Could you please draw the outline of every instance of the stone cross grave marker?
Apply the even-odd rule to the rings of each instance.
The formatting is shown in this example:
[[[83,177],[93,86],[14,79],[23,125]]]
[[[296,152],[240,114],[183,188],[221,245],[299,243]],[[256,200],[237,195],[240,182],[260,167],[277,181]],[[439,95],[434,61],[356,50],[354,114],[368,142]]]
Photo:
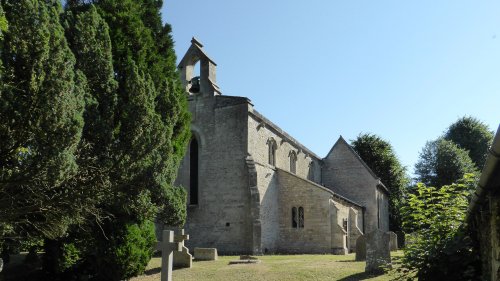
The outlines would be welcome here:
[[[191,268],[192,266],[192,256],[189,252],[188,248],[184,246],[184,242],[185,240],[189,240],[189,236],[190,235],[186,234],[184,229],[180,229],[174,236],[174,242],[176,243],[180,243],[180,247],[181,251],[174,251],[173,266],[176,268]]]
[[[168,230],[164,230],[162,234],[162,241],[158,243],[158,248],[162,251],[161,274],[161,281],[172,281],[173,251],[182,251],[181,243],[174,243],[174,231]]]

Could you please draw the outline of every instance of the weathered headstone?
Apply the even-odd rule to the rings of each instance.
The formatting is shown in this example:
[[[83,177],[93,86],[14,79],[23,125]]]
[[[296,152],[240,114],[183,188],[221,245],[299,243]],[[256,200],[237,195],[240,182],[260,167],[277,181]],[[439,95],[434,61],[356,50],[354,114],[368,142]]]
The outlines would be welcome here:
[[[378,229],[366,234],[366,263],[365,272],[372,274],[379,274],[383,273],[385,269],[389,269],[392,268],[390,252],[390,236],[389,234]]]
[[[4,259],[0,258],[0,272],[2,272],[3,266],[3,260]]]
[[[182,251],[181,243],[174,243],[174,231],[164,230],[162,236],[162,241],[158,243],[158,247],[162,252],[161,276],[161,281],[171,281],[172,279],[173,253],[175,251]]]
[[[405,233],[402,231],[396,231],[395,234],[396,232],[398,243],[398,249],[400,249],[404,248],[405,244]]]
[[[390,251],[397,251],[398,249],[398,241],[397,234],[391,231],[388,232],[388,233],[390,236]]]
[[[204,261],[213,260],[217,260],[218,258],[217,249],[215,248],[194,248],[194,254],[195,260],[206,260]]]
[[[185,230],[184,229],[180,229],[177,233],[173,232],[175,233],[174,238],[174,242],[179,243],[182,248],[182,251],[174,251],[173,260],[173,267],[176,268],[191,268],[192,266],[192,256],[189,252],[188,248],[184,246],[184,242],[185,240],[189,240],[189,235],[185,234]]]
[[[362,261],[366,260],[366,240],[365,235],[362,235],[358,237],[356,241],[356,249],[355,260],[358,261]]]

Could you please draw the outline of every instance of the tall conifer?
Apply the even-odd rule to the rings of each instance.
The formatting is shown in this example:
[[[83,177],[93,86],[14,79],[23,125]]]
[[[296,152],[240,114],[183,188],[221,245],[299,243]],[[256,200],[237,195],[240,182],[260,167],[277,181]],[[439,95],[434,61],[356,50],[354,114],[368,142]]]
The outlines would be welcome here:
[[[28,235],[40,234],[50,237],[60,236],[72,220],[79,205],[73,205],[72,190],[65,188],[63,183],[77,174],[78,169],[76,153],[83,125],[83,90],[85,79],[82,75],[76,74],[74,69],[75,59],[67,44],[62,26],[59,21],[59,15],[62,11],[59,1],[22,0],[16,1],[4,1],[2,3],[9,27],[5,33],[1,51],[1,57],[4,70],[0,100],[0,184],[0,222],[10,223],[21,233]]]
[[[189,118],[185,93],[180,85],[175,66],[175,56],[169,26],[163,26],[159,10],[162,6],[147,6],[139,1],[94,1],[68,0],[65,18],[66,34],[76,58],[76,68],[85,75],[87,81],[86,94],[85,122],[79,156],[90,156],[80,163],[82,172],[88,173],[89,168],[97,166],[101,175],[79,183],[104,193],[98,202],[101,210],[111,216],[97,224],[90,222],[85,226],[94,230],[81,232],[79,227],[72,230],[66,239],[51,242],[46,250],[63,255],[46,262],[46,269],[53,273],[69,270],[58,266],[64,258],[63,248],[70,244],[78,249],[81,260],[71,262],[71,268],[80,268],[95,275],[96,280],[120,280],[141,273],[149,260],[154,240],[143,240],[152,234],[151,221],[157,219],[172,225],[182,225],[185,219],[185,191],[172,186],[177,169],[189,138]],[[124,251],[131,251],[127,241],[135,241],[135,251],[123,256]],[[154,29],[145,19],[155,23]]]
[[[186,97],[176,71],[173,43],[170,34],[170,26],[162,24],[160,11],[163,1],[99,0],[94,2],[99,12],[109,25],[113,51],[113,64],[116,78],[118,82],[118,109],[119,115],[116,120],[118,128],[116,153],[117,173],[114,179],[118,189],[124,195],[135,201],[139,192],[148,198],[156,209],[163,208],[169,211],[161,216],[166,223],[173,224],[183,224],[185,217],[185,209],[168,205],[179,200],[174,197],[185,195],[172,186],[182,156],[189,139],[189,118]],[[146,84],[138,88],[132,86],[131,81],[145,80]],[[128,207],[124,212],[132,218],[140,214]],[[136,101],[142,102],[139,108]],[[144,92],[141,87],[148,87]]]

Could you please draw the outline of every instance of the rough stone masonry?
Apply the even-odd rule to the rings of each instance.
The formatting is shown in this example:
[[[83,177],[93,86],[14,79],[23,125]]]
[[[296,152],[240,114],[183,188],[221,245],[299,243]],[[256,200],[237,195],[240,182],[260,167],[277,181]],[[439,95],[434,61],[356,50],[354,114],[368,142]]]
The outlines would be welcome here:
[[[191,125],[192,139],[180,167],[175,184],[186,188],[188,198],[186,230],[191,235],[186,247],[215,248],[223,254],[310,253],[327,253],[344,254],[355,250],[356,239],[362,234],[378,229],[388,232],[388,189],[342,137],[338,139],[325,157],[318,156],[256,110],[250,100],[245,97],[223,95],[217,84],[216,64],[206,53],[201,43],[193,38],[191,45],[178,66],[182,82],[188,94],[189,108],[192,118]],[[199,65],[199,75],[195,76],[195,68]],[[276,103],[276,111],[281,106]]]

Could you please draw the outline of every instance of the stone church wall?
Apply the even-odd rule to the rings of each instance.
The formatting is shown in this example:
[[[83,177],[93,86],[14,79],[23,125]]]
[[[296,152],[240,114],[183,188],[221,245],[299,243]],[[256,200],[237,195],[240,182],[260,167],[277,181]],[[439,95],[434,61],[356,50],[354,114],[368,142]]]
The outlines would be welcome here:
[[[324,185],[336,192],[366,207],[364,219],[365,219],[364,232],[367,233],[378,228],[378,211],[380,203],[385,204],[383,200],[388,199],[385,197],[381,197],[381,202],[377,203],[377,187],[379,180],[374,177],[362,163],[356,154],[349,148],[347,143],[343,139],[339,139],[325,159],[323,159],[323,168],[322,172]],[[381,220],[387,221],[382,224],[386,228],[380,228],[384,231],[388,231],[388,215],[381,216]]]
[[[255,114],[249,113],[248,118],[248,151],[254,160],[257,172],[257,180],[261,204],[260,209],[261,231],[261,240],[263,253],[272,253],[277,251],[277,242],[279,238],[278,192],[279,192],[276,170],[277,167],[288,170],[290,169],[290,162],[289,153],[293,150],[297,154],[296,171],[297,175],[306,178],[309,174],[309,166],[311,162],[315,162],[313,167],[315,179],[319,181],[320,177],[320,160],[316,157],[304,151],[301,144],[294,143],[294,140],[283,132],[277,127],[258,113]],[[274,139],[277,145],[276,156],[276,167],[269,164],[269,152],[268,141],[270,138]]]
[[[297,156],[296,169],[296,174],[301,177],[308,178],[309,174],[309,168],[312,161],[313,163],[313,173],[314,177],[313,181],[319,183],[321,178],[321,162],[320,158],[286,133],[259,113],[250,108],[248,120],[248,151],[257,163],[272,167],[268,163],[269,158],[268,151],[268,141],[272,138],[277,143],[276,156],[276,161],[275,166],[286,171],[290,171],[290,152],[294,152]]]
[[[263,253],[273,253],[277,251],[277,241],[279,234],[278,192],[279,192],[277,176],[275,169],[260,164],[256,164],[259,192],[261,205],[260,210],[261,230],[261,246]]]
[[[198,247],[216,247],[220,253],[251,253],[252,229],[250,214],[250,192],[248,186],[248,169],[245,162],[247,147],[247,119],[248,103],[231,97],[211,96],[202,96],[202,94],[189,97],[189,105],[192,116],[192,126],[193,136],[199,139],[199,203],[195,205],[188,205],[188,217],[185,228],[191,239],[185,242],[189,248]],[[184,186],[189,193],[189,153],[187,153],[181,166],[176,184]]]
[[[185,228],[191,239],[185,242],[188,247],[216,247],[221,254],[286,252],[307,253],[343,253],[354,246],[355,240],[364,230],[369,231],[381,225],[384,229],[388,224],[387,197],[382,190],[377,194],[378,178],[366,169],[341,137],[326,159],[322,159],[255,110],[247,97],[223,96],[216,82],[216,64],[205,52],[201,43],[193,37],[190,47],[178,66],[181,78],[189,96],[189,108],[192,115],[191,125],[193,136],[198,141],[198,203],[188,204]],[[193,179],[191,164],[195,164],[188,149],[179,169],[176,184],[184,186],[188,193],[188,201],[195,197],[189,183]],[[291,208],[296,205],[305,209],[305,225],[299,229],[291,227]],[[274,161],[269,161],[269,141],[275,149]],[[200,77],[194,77],[197,61],[200,66]],[[381,216],[386,222],[377,221]],[[291,159],[295,159],[295,165],[291,165]]]
[[[364,234],[362,230],[363,228],[363,211],[361,208],[352,206],[354,207],[349,207],[349,243],[348,248],[350,252],[355,252],[356,246],[356,241],[358,237]]]
[[[500,198],[498,196],[491,196],[491,199],[481,205],[473,216],[472,228],[476,233],[479,244],[479,252],[481,256],[482,280],[500,280],[500,215]]]
[[[349,220],[349,214],[351,207],[361,214],[361,207],[352,204],[335,197],[333,193],[329,190],[312,182],[281,169],[277,169],[279,188],[279,229],[278,252],[283,253],[335,253],[335,249],[347,247],[347,233],[342,231],[343,219]],[[300,208],[304,208],[304,228],[296,228],[292,227],[292,207]]]
[[[379,220],[379,228],[384,231],[389,231],[389,220],[385,218],[389,218],[389,198],[386,192],[381,189],[383,188],[377,187],[377,196],[379,212],[380,219]]]

